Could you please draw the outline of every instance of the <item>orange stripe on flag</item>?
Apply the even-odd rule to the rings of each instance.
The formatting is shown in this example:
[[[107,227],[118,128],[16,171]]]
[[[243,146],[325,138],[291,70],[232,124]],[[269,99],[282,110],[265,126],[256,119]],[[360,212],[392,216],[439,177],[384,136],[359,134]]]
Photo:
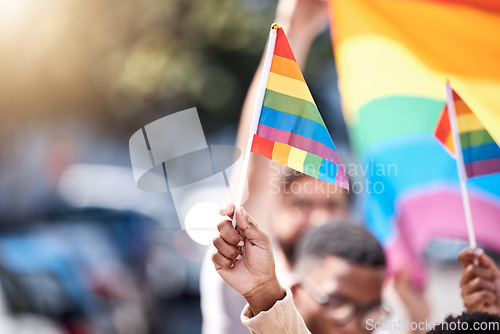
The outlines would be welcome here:
[[[455,154],[455,149],[453,140],[453,136],[452,136],[451,132],[450,132],[447,137],[444,143],[445,147],[452,153]]]
[[[272,160],[284,165],[288,165],[288,159],[291,148],[291,146],[283,143],[275,142],[273,151],[272,156]]]
[[[271,67],[271,72],[284,76],[295,79],[300,81],[305,82],[302,74],[296,62],[288,58],[283,57],[274,55]]]
[[[461,115],[468,114],[472,113],[472,111],[469,107],[461,98],[455,91],[453,91],[455,107],[456,112],[457,116]]]

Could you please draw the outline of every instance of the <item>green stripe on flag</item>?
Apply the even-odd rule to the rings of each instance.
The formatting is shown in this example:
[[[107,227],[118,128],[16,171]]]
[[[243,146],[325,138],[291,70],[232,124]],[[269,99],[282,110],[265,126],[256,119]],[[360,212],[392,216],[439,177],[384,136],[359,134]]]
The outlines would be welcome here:
[[[266,90],[263,105],[266,107],[282,112],[298,116],[315,122],[321,125],[326,128],[325,124],[316,106],[310,102],[305,100],[286,95],[267,89]]]
[[[314,154],[308,152],[304,161],[303,169],[304,171],[303,173],[310,176],[317,178],[319,178],[319,171],[321,164],[322,166],[323,158],[320,157]]]
[[[464,133],[460,134],[460,136],[462,148],[472,147],[473,146],[477,146],[494,142],[493,138],[491,136],[486,129],[481,129],[483,130],[478,130]]]

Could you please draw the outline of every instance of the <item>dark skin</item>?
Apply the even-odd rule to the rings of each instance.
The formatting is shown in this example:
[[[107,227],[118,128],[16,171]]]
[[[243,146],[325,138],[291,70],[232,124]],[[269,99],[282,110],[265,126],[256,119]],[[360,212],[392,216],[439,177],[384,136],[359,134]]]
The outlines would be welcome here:
[[[269,237],[261,230],[260,230],[242,207],[236,211],[236,218],[238,229],[233,228],[231,220],[225,220],[218,224],[220,235],[214,239],[213,244],[217,249],[212,256],[212,260],[217,271],[226,282],[246,299],[254,315],[270,309],[277,301],[285,298],[285,291],[279,283],[275,273],[275,262]],[[226,215],[232,219],[234,212],[234,205],[221,210],[221,215]]]
[[[245,297],[254,315],[270,309],[278,301],[285,297],[284,288],[280,286],[276,276],[272,248],[268,236],[262,232],[244,210],[240,208],[236,213],[238,228],[234,230],[229,219],[222,221],[218,226],[220,235],[214,239],[214,244],[217,249],[212,256],[215,268],[224,280],[234,289]],[[307,270],[307,279],[309,283],[329,295],[335,294],[351,301],[361,308],[379,304],[381,299],[381,292],[385,273],[384,268],[374,268],[355,265],[336,257],[327,257],[313,268]],[[342,326],[336,326],[328,322],[322,305],[318,304],[300,285],[293,286],[295,302],[298,308],[311,331],[315,334],[338,333],[360,333],[363,328],[358,315]],[[235,208],[231,206],[221,211],[221,215],[228,215],[231,219]]]
[[[349,204],[347,192],[343,189],[311,177],[304,175],[295,179],[288,189],[285,189],[286,193],[281,194],[281,203],[273,212],[272,226],[273,234],[287,257],[289,262],[293,254],[295,244],[299,238],[307,229],[325,223],[328,219],[346,217],[349,212]]]
[[[341,258],[333,256],[329,256],[315,264],[310,268],[305,276],[309,283],[328,295],[337,297],[354,303],[360,308],[366,308],[372,306],[380,305],[382,296],[381,295],[385,274],[385,267],[371,267],[353,264]],[[325,307],[317,302],[300,284],[295,284],[292,288],[295,303],[309,330],[315,334],[325,334],[338,333],[342,334],[361,333],[366,326],[362,322],[359,314],[345,324],[340,326],[329,321]]]
[[[471,249],[470,248],[461,252],[459,256],[459,261],[464,270],[460,284],[461,288],[461,293],[465,308],[470,312],[477,312],[481,311],[500,315],[500,271],[492,259],[485,254],[483,250],[479,249]]]

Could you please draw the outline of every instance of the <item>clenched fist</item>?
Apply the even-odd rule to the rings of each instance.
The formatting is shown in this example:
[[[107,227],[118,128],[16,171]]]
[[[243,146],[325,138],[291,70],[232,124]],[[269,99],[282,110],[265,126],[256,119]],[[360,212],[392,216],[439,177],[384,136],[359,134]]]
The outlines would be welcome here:
[[[470,312],[477,312],[479,311],[493,313],[500,315],[500,271],[492,259],[485,254],[483,250],[475,250],[470,248],[463,251],[459,256],[459,261],[464,269],[463,275],[460,283],[461,289],[461,293],[465,308]]]
[[[213,243],[217,250],[213,253],[212,260],[218,273],[231,287],[244,296],[248,302],[254,315],[271,308],[275,302],[284,298],[285,292],[278,282],[275,272],[275,264],[271,244],[268,236],[258,228],[242,207],[236,213],[237,230],[232,225],[231,220],[227,219],[218,224],[220,235],[215,238]],[[234,211],[234,206],[230,206],[220,211],[221,215],[226,215],[232,218]]]

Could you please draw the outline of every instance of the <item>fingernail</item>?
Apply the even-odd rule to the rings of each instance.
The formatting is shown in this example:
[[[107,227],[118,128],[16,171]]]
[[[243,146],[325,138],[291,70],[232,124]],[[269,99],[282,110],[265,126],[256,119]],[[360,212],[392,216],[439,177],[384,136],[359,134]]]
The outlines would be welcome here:
[[[233,262],[230,266],[230,268],[233,268],[235,265]]]
[[[242,259],[243,258],[241,254],[238,254],[237,258],[236,256],[236,261],[238,261]]]
[[[236,245],[239,247],[245,246],[244,245],[244,241],[242,240]]]
[[[227,212],[228,210],[228,204],[225,204],[221,206],[220,209],[220,210],[221,215],[223,212]]]

